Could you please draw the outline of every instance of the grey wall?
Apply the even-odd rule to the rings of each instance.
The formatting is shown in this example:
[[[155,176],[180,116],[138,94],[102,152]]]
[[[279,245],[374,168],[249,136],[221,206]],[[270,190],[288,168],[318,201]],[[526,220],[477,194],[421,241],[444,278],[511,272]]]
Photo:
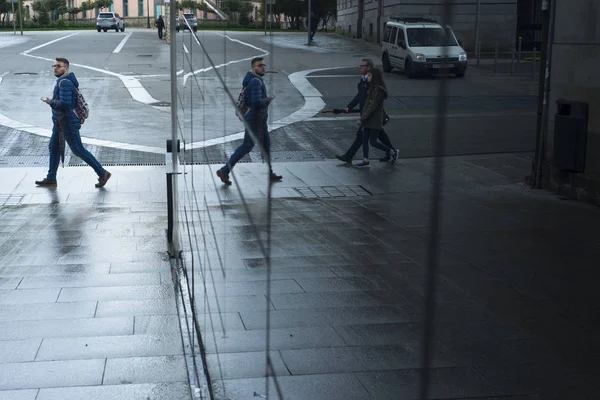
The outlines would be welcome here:
[[[546,179],[554,179],[553,185],[565,184],[575,186],[570,189],[579,197],[600,204],[600,71],[600,25],[600,3],[596,0],[556,0],[556,13],[551,72],[551,90],[549,100],[549,126],[547,138],[546,156],[548,163],[552,164],[554,125],[554,118],[556,111],[556,100],[560,98],[589,103],[589,116],[585,174],[562,174],[561,180],[556,174],[549,174]]]
[[[517,22],[517,0],[481,0],[480,17],[480,38],[483,49],[493,49],[496,41],[504,49],[508,49],[515,43]],[[363,25],[364,39],[376,41],[376,31],[378,1],[384,1],[384,14],[382,25],[393,15],[428,17],[441,20],[443,9],[444,0],[365,0],[365,12]],[[454,0],[452,8],[453,12],[453,21],[452,26],[458,37],[462,39],[469,52],[472,48],[475,40],[476,0]],[[356,37],[358,0],[338,0],[338,32]],[[372,22],[373,26],[374,37],[369,37],[369,26]]]

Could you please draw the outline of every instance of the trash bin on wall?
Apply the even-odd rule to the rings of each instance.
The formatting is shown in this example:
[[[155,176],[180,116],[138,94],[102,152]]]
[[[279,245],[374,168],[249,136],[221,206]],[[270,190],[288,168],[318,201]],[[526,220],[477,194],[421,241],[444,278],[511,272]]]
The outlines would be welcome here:
[[[588,117],[589,103],[570,101],[561,98],[557,102],[557,112],[555,116],[554,145],[553,143],[553,159],[552,163],[555,168],[566,171],[584,173],[585,165],[585,161],[588,125]]]

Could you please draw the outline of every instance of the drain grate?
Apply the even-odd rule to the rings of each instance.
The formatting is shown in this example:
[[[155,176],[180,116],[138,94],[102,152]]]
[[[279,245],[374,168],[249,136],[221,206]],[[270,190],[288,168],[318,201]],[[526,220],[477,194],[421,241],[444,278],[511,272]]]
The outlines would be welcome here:
[[[19,205],[22,201],[25,196],[26,195],[20,194],[0,194],[0,206],[10,206]]]
[[[171,106],[171,104],[170,102],[166,102],[160,101],[161,102],[150,103],[150,105],[160,107],[167,107]]]
[[[354,185],[350,186],[333,186],[311,187],[292,188],[295,190],[303,197],[308,198],[320,198],[343,197],[370,196],[373,194],[360,185]]]
[[[14,75],[38,75],[38,73],[32,72],[16,72],[18,73],[14,73]]]

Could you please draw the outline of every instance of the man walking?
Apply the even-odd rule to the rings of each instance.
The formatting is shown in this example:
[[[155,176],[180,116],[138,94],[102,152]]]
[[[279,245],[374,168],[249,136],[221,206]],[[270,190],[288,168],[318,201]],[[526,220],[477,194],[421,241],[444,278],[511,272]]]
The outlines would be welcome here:
[[[249,107],[247,112],[244,118],[254,135],[262,143],[268,158],[269,168],[270,173],[269,178],[272,182],[282,180],[282,176],[274,173],[271,168],[270,151],[270,137],[267,124],[268,112],[268,107],[275,96],[267,96],[267,91],[263,79],[266,72],[266,65],[261,57],[251,59],[251,70],[246,75],[242,84],[245,89],[244,94],[244,104]],[[227,185],[231,185],[229,174],[236,163],[251,151],[255,144],[246,127],[242,144],[237,148],[231,156],[227,164],[215,172],[221,181]]]
[[[367,96],[369,85],[367,78],[368,73],[373,69],[374,65],[373,61],[370,59],[362,59],[359,67],[361,75],[361,80],[358,84],[358,93],[346,107],[345,112],[349,113],[352,109],[358,105],[361,112],[363,110]],[[334,156],[338,159],[346,163],[351,163],[354,156],[361,146],[363,142],[363,128],[362,126],[358,128],[355,140],[345,154]],[[385,145],[390,148],[394,149],[389,137],[383,128],[378,132],[378,139]],[[395,156],[391,157],[387,155],[379,159],[381,162],[389,161],[394,165],[397,161],[399,152],[396,148]]]
[[[47,177],[40,181],[34,182],[40,186],[57,186],[56,175],[60,161],[64,162],[65,140],[73,153],[93,168],[99,178],[94,187],[103,188],[111,176],[110,172],[106,171],[91,153],[84,148],[81,141],[80,133],[81,123],[79,117],[73,112],[77,104],[77,89],[79,85],[75,75],[69,71],[69,61],[64,58],[56,58],[53,66],[54,74],[57,78],[52,98],[45,97],[41,99],[50,106],[52,110],[53,127],[49,145],[50,160]]]
[[[165,24],[161,14],[160,16],[159,14],[158,20],[156,22],[156,26],[158,30],[158,35],[159,39],[162,39],[163,35],[163,31],[165,27]]]

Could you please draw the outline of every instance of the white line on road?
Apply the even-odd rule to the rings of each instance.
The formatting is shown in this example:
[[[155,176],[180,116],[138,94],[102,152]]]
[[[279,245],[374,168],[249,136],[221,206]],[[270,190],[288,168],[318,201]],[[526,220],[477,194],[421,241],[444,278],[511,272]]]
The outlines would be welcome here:
[[[85,137],[81,137],[82,142],[91,145],[127,150],[147,152],[151,153],[162,154],[165,152],[164,148],[141,145],[130,144],[126,143],[89,138]],[[16,129],[40,136],[51,138],[52,130],[13,120],[2,114],[0,114],[0,124],[11,128]]]
[[[28,50],[20,54],[25,55],[29,55],[30,52],[34,51],[54,43],[59,41],[70,37],[76,35],[80,33],[81,32],[77,32],[63,37],[58,38],[48,42],[35,47]]]
[[[306,77],[309,78],[355,78],[358,76],[355,74],[351,75],[313,75]]]
[[[114,53],[120,53],[121,49],[122,49],[129,38],[131,37],[132,33],[131,31],[130,33],[126,34],[126,35],[113,52]]]
[[[185,44],[183,44],[183,48],[185,53],[189,54],[189,50],[187,48]]]
[[[535,112],[498,112],[496,113],[450,113],[445,116],[449,118],[476,118],[480,117],[482,118],[516,116],[526,116],[535,115]],[[429,119],[433,120],[438,116],[435,114],[402,114],[400,115],[390,115],[390,119]],[[308,121],[334,121],[359,120],[359,114],[354,112],[354,116],[324,117],[313,117],[308,119]]]
[[[110,71],[86,65],[71,63],[71,65],[109,75],[119,78],[123,83],[125,87],[129,92],[133,99],[139,102],[149,105],[153,103],[159,102],[158,100],[153,98],[150,94],[135,77],[120,74]],[[47,61],[54,61],[52,59],[45,57],[28,54],[32,51],[44,47],[57,41],[65,39],[79,33],[75,33],[43,44],[21,53],[21,55]],[[163,108],[165,107],[152,107],[163,112],[168,111]]]
[[[265,50],[248,43],[242,41],[237,39],[234,39],[225,34],[218,33],[218,35],[222,36],[233,42],[236,42],[248,47],[250,47],[259,51],[263,52],[263,54],[257,55],[239,60],[235,60],[225,63],[216,66],[216,68],[222,68],[222,67],[242,62],[251,60],[256,57],[264,57],[270,54]],[[186,83],[190,76],[194,75],[199,73],[206,72],[213,69],[213,66],[205,68],[199,69],[189,73],[185,74],[183,78],[183,86],[185,87]],[[199,46],[202,47],[196,35],[193,35],[194,39]]]
[[[0,75],[0,85],[2,81],[4,76],[8,74],[9,72],[7,71],[1,74]]]
[[[300,109],[288,116],[269,124],[269,130],[274,130],[291,124],[297,122],[303,121],[308,119],[319,113],[325,105],[322,99],[321,94],[318,90],[314,88],[306,78],[307,75],[313,72],[343,68],[345,67],[330,67],[332,68],[316,69],[302,71],[290,74],[288,77],[293,86],[298,90],[305,100],[305,104]],[[242,131],[222,137],[192,143],[185,148],[201,148],[221,144],[243,138],[244,132]]]

